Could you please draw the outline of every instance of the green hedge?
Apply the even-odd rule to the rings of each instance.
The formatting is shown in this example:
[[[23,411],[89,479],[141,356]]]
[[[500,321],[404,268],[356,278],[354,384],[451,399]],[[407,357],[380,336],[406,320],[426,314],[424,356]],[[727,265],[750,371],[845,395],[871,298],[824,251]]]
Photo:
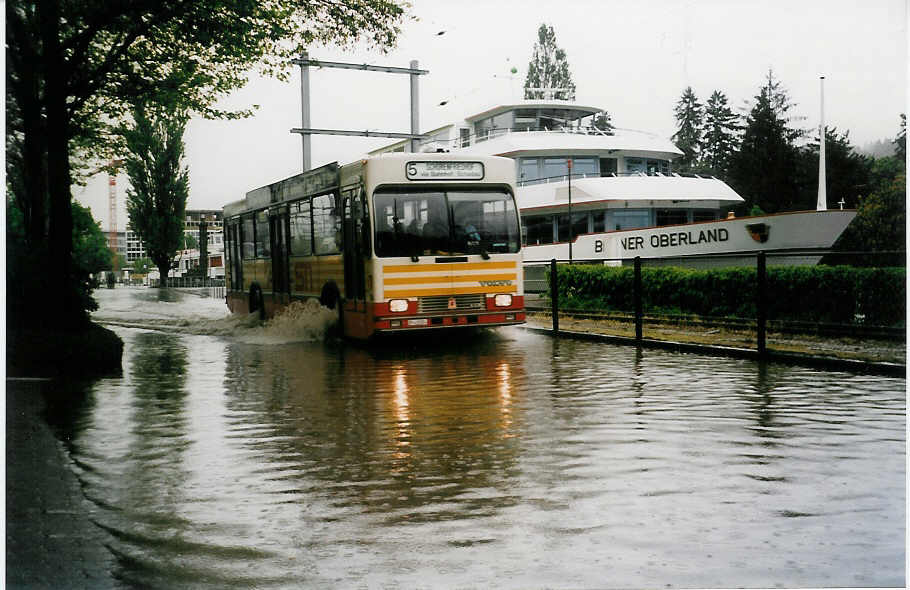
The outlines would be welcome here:
[[[871,325],[905,326],[906,310],[906,268],[863,268],[822,265],[798,267],[768,267],[767,272],[768,318],[819,322],[848,323],[860,322]],[[670,313],[709,316],[756,317],[755,297],[756,273],[755,268],[731,268],[704,270],[669,267],[642,268],[643,306],[646,313]],[[632,267],[615,267],[584,265],[559,265],[557,279],[560,307],[566,309],[596,309],[630,311],[634,309],[633,291],[634,271]]]

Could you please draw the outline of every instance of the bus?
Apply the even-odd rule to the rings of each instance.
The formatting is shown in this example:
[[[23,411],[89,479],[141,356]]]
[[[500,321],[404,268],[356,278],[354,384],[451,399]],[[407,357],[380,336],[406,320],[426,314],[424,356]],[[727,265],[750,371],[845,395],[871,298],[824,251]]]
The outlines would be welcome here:
[[[244,199],[224,206],[227,307],[238,315],[256,312],[265,320],[293,302],[313,298],[337,313],[339,333],[347,338],[368,339],[378,334],[519,324],[525,321],[520,224],[515,198],[515,162],[503,157],[401,152],[374,156],[341,166],[335,162],[248,192]]]

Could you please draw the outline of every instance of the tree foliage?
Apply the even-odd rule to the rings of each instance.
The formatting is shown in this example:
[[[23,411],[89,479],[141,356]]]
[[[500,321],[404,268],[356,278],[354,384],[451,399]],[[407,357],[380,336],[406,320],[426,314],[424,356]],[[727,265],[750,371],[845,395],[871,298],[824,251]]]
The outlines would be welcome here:
[[[555,34],[552,25],[541,24],[538,33],[538,40],[534,46],[532,57],[529,63],[527,75],[524,86],[524,99],[540,99],[553,98],[567,100],[574,100],[576,88],[571,75],[564,50],[557,46]]]
[[[593,125],[595,128],[608,134],[612,134],[614,129],[611,116],[608,111],[603,111],[596,116],[594,120]]]
[[[312,44],[332,42],[343,44],[362,38],[383,49],[395,41],[404,10],[399,0],[266,0],[262,2],[238,2],[231,0],[137,0],[130,2],[40,0],[36,2],[9,0],[6,4],[7,44],[6,64],[7,138],[9,185],[22,212],[26,242],[60,265],[60,281],[66,285],[77,285],[72,258],[73,216],[70,187],[83,174],[92,171],[92,162],[110,157],[121,146],[111,130],[125,118],[133,104],[153,102],[172,104],[207,117],[238,117],[250,111],[226,112],[216,108],[217,101],[246,83],[251,68],[280,77],[289,75],[290,59]],[[52,306],[37,293],[28,300],[59,323],[80,315],[81,296],[67,288]]]
[[[186,115],[161,112],[151,113],[138,107],[133,114],[134,124],[121,130],[128,150],[125,160],[125,167],[132,187],[127,190],[127,209],[130,226],[144,242],[148,256],[158,268],[161,274],[161,287],[165,286],[173,257],[183,244],[183,228],[186,202],[189,190],[188,169],[181,164],[184,153],[183,135],[187,121]]]
[[[895,149],[895,155],[902,160],[906,160],[906,114],[901,112],[900,116],[901,122],[899,131],[894,141]]]
[[[675,112],[677,123],[677,130],[672,138],[684,155],[678,160],[678,166],[681,171],[688,171],[695,167],[699,158],[704,122],[704,107],[698,100],[691,86],[687,86],[675,108]]]
[[[728,100],[725,94],[719,91],[715,90],[706,104],[704,114],[704,124],[700,154],[700,168],[713,175],[724,178],[728,174],[730,163],[736,151],[738,143],[739,118],[732,110],[728,104]]]
[[[732,185],[745,200],[744,210],[749,210],[756,206],[766,213],[773,213],[792,209],[799,199],[798,166],[800,152],[796,141],[805,135],[803,131],[793,126],[794,119],[790,112],[794,105],[779,81],[770,70],[765,81],[755,98],[755,102],[747,118],[739,149],[732,159],[730,169]]]
[[[826,129],[826,150],[825,167],[830,173],[826,174],[826,187],[827,201],[829,208],[837,207],[837,203],[843,199],[845,208],[856,208],[862,194],[868,194],[869,190],[871,160],[859,153],[849,140],[849,132],[838,133],[836,128]],[[795,209],[811,210],[815,208],[818,191],[819,145],[817,137],[813,142],[800,149],[799,176],[799,196],[794,205]]]

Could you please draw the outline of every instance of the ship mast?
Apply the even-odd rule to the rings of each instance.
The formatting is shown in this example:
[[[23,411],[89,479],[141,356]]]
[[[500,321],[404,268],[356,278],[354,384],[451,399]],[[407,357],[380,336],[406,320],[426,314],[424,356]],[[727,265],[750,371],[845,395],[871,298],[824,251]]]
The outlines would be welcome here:
[[[824,76],[820,76],[821,113],[819,129],[820,136],[819,155],[818,189],[817,206],[817,211],[822,211],[827,210],[826,189],[826,171],[825,152],[826,134],[824,118]]]

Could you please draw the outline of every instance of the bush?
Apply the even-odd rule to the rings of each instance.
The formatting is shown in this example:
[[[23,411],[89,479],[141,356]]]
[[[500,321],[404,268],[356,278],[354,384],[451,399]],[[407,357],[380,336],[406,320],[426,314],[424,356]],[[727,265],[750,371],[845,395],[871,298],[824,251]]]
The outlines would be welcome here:
[[[767,269],[767,298],[769,319],[840,323],[860,322],[872,325],[903,326],[906,322],[906,270],[902,268],[861,268],[822,265],[798,267],[771,267]],[[642,304],[647,313],[670,313],[706,316],[755,317],[757,311],[755,298],[756,272],[754,268],[733,268],[702,270],[669,267],[642,268]],[[634,309],[634,270],[630,267],[613,267],[586,265],[561,265],[557,271],[557,287],[562,308],[630,311]]]

